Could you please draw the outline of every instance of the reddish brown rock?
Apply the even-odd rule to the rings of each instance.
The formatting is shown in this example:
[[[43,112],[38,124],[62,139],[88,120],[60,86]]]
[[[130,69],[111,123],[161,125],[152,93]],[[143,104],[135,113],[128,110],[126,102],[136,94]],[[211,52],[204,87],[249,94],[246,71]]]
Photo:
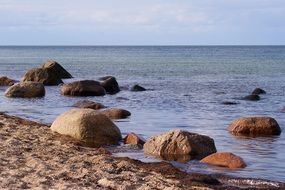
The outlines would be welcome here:
[[[242,168],[246,167],[246,164],[242,158],[234,154],[227,152],[221,152],[219,153],[215,153],[210,155],[206,157],[201,160],[202,163],[206,163],[212,165],[213,165],[230,168],[233,169]]]
[[[17,82],[15,80],[11,79],[6,76],[2,76],[1,78],[0,76],[0,86],[11,86],[15,84]]]
[[[124,139],[124,144],[138,145],[138,146],[142,147],[145,143],[145,139],[144,139],[141,137],[140,137],[134,133],[129,133]]]
[[[115,108],[111,108],[104,110],[99,113],[101,113],[105,115],[111,119],[124,119],[130,116],[132,114],[128,111],[123,109]]]
[[[74,107],[83,108],[87,108],[96,110],[105,108],[105,106],[103,104],[88,100],[81,100],[83,101],[79,101],[73,105]]]
[[[181,130],[175,130],[150,138],[144,145],[144,152],[147,154],[159,157],[163,159],[170,160],[182,160],[179,158],[183,157],[183,159],[201,159],[211,154],[216,152],[215,144],[213,139],[207,136],[202,135]]]
[[[75,96],[104,96],[106,93],[105,89],[101,86],[99,82],[91,80],[84,80],[80,81],[76,81],[71,83],[65,84],[61,87],[61,93],[62,95]]]
[[[236,135],[255,136],[277,135],[280,135],[281,131],[281,129],[275,119],[270,117],[249,117],[245,118],[241,118],[234,121],[228,128],[228,129],[232,134]]]

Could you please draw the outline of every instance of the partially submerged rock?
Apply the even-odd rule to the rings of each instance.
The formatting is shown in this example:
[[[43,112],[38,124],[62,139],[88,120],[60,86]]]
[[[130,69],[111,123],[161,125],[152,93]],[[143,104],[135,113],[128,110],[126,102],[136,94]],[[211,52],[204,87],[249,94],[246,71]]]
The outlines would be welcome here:
[[[242,98],[244,100],[252,101],[256,101],[260,100],[260,96],[255,94],[250,94],[252,95],[248,95]]]
[[[84,143],[86,146],[97,147],[105,145],[116,145],[122,138],[121,133],[119,129],[109,118],[104,115],[97,112],[91,109],[73,109],[66,112],[57,117],[51,126],[51,130],[61,134],[70,136]]]
[[[2,76],[1,78],[0,76],[0,86],[11,86],[15,84],[17,82],[15,80],[11,79],[6,76]]]
[[[53,60],[49,60],[41,66],[43,67],[41,68],[47,68],[58,75],[61,79],[65,79],[72,78],[72,75],[67,71],[57,62]]]
[[[17,83],[10,87],[6,90],[5,95],[7,97],[11,97],[28,98],[41,97],[45,96],[45,89],[43,84],[42,83],[32,82],[19,82],[21,83]]]
[[[81,100],[83,101],[79,101],[73,105],[74,107],[81,108],[87,108],[96,110],[105,108],[105,106],[103,104],[96,102],[88,100]]]
[[[145,143],[145,139],[144,139],[136,134],[134,133],[129,133],[124,139],[124,144],[138,145],[139,147],[143,147],[143,146]]]
[[[216,152],[215,144],[213,139],[207,136],[202,135],[181,130],[175,130],[150,138],[144,145],[144,152],[147,154],[159,157],[163,159],[170,160],[175,160],[194,159],[201,159],[211,154]]]
[[[252,93],[253,95],[266,94],[266,91],[260,88],[258,88],[254,89],[254,91]]]
[[[45,85],[58,85],[63,83],[63,82],[59,76],[58,73],[54,72],[55,71],[51,68],[34,68],[25,73],[25,74],[22,79],[22,82],[32,81],[33,82],[37,82],[41,83]]]
[[[241,168],[245,168],[246,166],[246,164],[242,158],[232,153],[228,152],[220,152],[209,155],[201,160],[202,163],[206,163],[212,165],[213,165],[230,168],[233,169]]]
[[[139,85],[134,85],[131,89],[131,91],[137,92],[140,91],[145,91],[147,90],[143,87]]]
[[[110,109],[106,109],[100,112],[101,113],[107,116],[108,118],[113,119],[124,119],[130,116],[132,114],[128,111],[123,109],[117,108],[108,108]]]
[[[105,89],[108,94],[115,94],[119,92],[120,90],[120,89],[115,77],[110,77],[106,79],[100,83],[103,88]]]
[[[229,101],[223,101],[222,104],[225,105],[235,105],[239,104],[239,102]]]
[[[80,81],[77,81],[70,83],[62,85],[61,89],[61,93],[62,95],[77,96],[104,96],[106,93],[105,89],[101,86],[99,82],[91,80],[84,80]]]
[[[281,133],[281,129],[279,125],[275,119],[270,117],[244,117],[246,118],[241,118],[234,121],[228,128],[228,129],[232,134],[236,135],[255,136],[259,136],[276,135],[280,135]]]

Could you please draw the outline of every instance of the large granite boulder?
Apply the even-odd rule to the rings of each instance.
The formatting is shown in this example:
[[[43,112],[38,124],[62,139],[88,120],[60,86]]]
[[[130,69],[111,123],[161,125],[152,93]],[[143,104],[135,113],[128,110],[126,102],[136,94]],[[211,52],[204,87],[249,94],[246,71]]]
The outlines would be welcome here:
[[[15,80],[11,79],[6,76],[2,76],[1,78],[0,76],[0,86],[11,86],[15,84],[17,82]]]
[[[180,160],[184,161],[192,159],[201,159],[211,154],[216,152],[215,144],[213,139],[207,136],[202,135],[181,130],[175,130],[150,138],[144,145],[144,153],[151,155],[167,160]]]
[[[84,145],[92,147],[99,147],[105,145],[117,145],[122,138],[121,133],[119,129],[109,118],[102,114],[101,114],[94,110],[90,109],[73,109],[66,112],[57,117],[55,121],[52,123],[51,130],[61,134],[70,136],[82,142]]]
[[[132,114],[128,111],[123,109],[117,108],[108,108],[110,109],[106,109],[100,112],[101,113],[107,116],[108,118],[113,119],[124,119],[130,116]]]
[[[6,90],[5,95],[7,97],[11,97],[28,98],[41,97],[45,96],[45,89],[43,84],[42,83],[32,82],[20,82],[22,83],[17,83],[10,87]]]
[[[77,96],[104,96],[106,93],[105,89],[101,86],[99,82],[92,80],[83,80],[81,81],[77,81],[62,85],[61,89],[61,93],[62,95]]]
[[[103,81],[100,83],[103,88],[105,89],[108,94],[115,94],[119,92],[120,90],[120,89],[115,77],[109,77],[107,78]]]
[[[242,158],[234,154],[227,152],[218,152],[220,153],[215,153],[210,155],[206,157],[201,160],[202,163],[206,163],[212,165],[213,165],[230,168],[233,169],[241,168],[245,168],[246,166],[246,164]]]
[[[61,79],[65,79],[72,78],[72,75],[67,71],[57,62],[53,60],[49,60],[41,66],[43,67],[41,68],[47,68],[58,75]]]
[[[33,82],[37,82],[41,83],[45,85],[58,85],[63,83],[63,82],[59,76],[53,69],[49,68],[35,68],[30,70],[26,73],[25,74],[22,79],[22,82],[32,81]]]
[[[83,101],[79,101],[73,105],[74,107],[81,108],[87,108],[97,110],[105,108],[105,106],[103,104],[88,100],[81,100]]]
[[[280,135],[281,131],[281,129],[279,125],[275,119],[270,117],[244,117],[246,118],[241,118],[234,121],[228,128],[228,129],[231,133],[235,135],[254,136],[259,136],[276,135]]]
[[[266,91],[260,88],[255,88],[257,89],[254,89],[252,93],[253,95],[266,94]]]

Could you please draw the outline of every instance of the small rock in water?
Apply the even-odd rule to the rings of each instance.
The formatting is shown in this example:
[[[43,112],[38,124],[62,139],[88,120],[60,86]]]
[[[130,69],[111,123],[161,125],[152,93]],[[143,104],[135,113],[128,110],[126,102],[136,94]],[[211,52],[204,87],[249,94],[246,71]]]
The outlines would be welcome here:
[[[284,106],[281,110],[281,112],[285,113],[285,108]]]
[[[132,114],[128,111],[123,109],[115,108],[110,108],[105,110],[104,110],[99,113],[101,113],[107,116],[108,118],[113,119],[124,119],[130,116]]]
[[[187,131],[179,130],[175,130],[156,136],[155,136],[148,140],[144,145],[144,152],[147,154],[159,157],[166,160],[179,160],[188,161],[186,159],[190,160],[191,159],[201,159],[211,154],[216,152],[215,144],[213,139],[207,136],[194,133],[191,133]]]
[[[279,125],[275,119],[270,117],[247,117],[245,118],[241,118],[234,121],[228,128],[228,129],[231,133],[235,135],[254,136],[261,136],[276,135],[280,135],[281,133],[281,129]]]
[[[21,83],[17,83],[10,87],[6,90],[5,95],[7,97],[30,98],[41,97],[45,96],[45,89],[43,84],[42,83],[32,82],[19,82]]]
[[[15,84],[17,82],[15,80],[11,79],[6,76],[2,76],[1,78],[0,76],[0,86],[11,86]]]
[[[131,89],[131,91],[136,91],[134,92],[141,91],[145,91],[147,90],[143,87],[139,85],[134,85]]]
[[[256,101],[260,100],[260,96],[255,94],[251,94],[251,95],[246,96],[242,99],[245,100],[252,101]]]
[[[107,93],[111,94],[115,94],[119,92],[120,90],[118,83],[119,82],[117,82],[115,77],[110,77],[100,83],[102,87],[106,90]]]
[[[126,101],[130,99],[123,97],[118,97],[115,99],[120,101],[121,100],[125,100]]]
[[[256,88],[252,93],[252,95],[266,94],[266,91],[260,88]]]
[[[206,163],[212,165],[220,166],[223,167],[227,167],[233,169],[242,168],[246,167],[246,164],[241,157],[237,156],[234,154],[227,152],[218,152],[220,153],[215,153],[210,155],[206,157],[201,160],[202,163]]]
[[[83,101],[79,101],[73,105],[74,107],[83,108],[87,108],[96,110],[101,109],[106,107],[104,105],[93,101],[87,100],[81,100]]]
[[[239,104],[239,102],[225,101],[223,101],[222,104],[227,105],[235,105]]]
[[[57,62],[53,60],[49,60],[41,66],[43,67],[41,68],[47,68],[54,72],[55,73],[57,73],[60,78],[63,79],[73,78],[71,74],[67,71]]]
[[[141,137],[140,137],[134,133],[129,133],[124,139],[124,144],[138,145],[138,146],[142,148],[145,143],[145,139],[144,139]]]
[[[71,83],[65,84],[61,86],[61,93],[62,95],[75,96],[104,96],[106,93],[105,89],[101,86],[99,82],[91,80],[84,80],[80,81],[76,81]]]

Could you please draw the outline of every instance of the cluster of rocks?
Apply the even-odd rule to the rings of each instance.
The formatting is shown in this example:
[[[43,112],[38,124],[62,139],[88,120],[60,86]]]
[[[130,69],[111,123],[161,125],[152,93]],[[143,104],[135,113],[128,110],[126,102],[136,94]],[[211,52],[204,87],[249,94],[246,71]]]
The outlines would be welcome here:
[[[70,110],[58,116],[51,126],[51,130],[60,134],[69,136],[79,141],[84,145],[92,147],[98,147],[108,145],[117,145],[123,140],[125,144],[137,145],[139,148],[143,148],[145,154],[157,157],[161,159],[168,160],[186,161],[193,159],[199,160],[203,163],[230,168],[242,168],[247,166],[241,157],[229,152],[218,152],[213,139],[207,136],[182,130],[174,130],[151,138],[146,140],[134,133],[130,133],[123,139],[120,130],[112,120],[115,119],[121,119],[129,117],[132,114],[127,110],[116,108],[107,108],[103,104],[87,100],[77,102],[74,106],[76,109]],[[57,85],[61,84],[61,94],[68,96],[103,96],[107,94],[115,94],[120,92],[120,87],[115,77],[111,76],[101,77],[99,81],[91,80],[84,80],[63,84],[62,79],[72,78],[72,75],[65,70],[61,65],[54,61],[50,60],[39,68],[35,68],[28,71],[23,77],[20,83],[15,83],[15,81],[6,77],[0,77],[0,85],[5,85],[10,86],[4,94],[8,97],[22,97],[26,98],[41,97],[45,95],[45,89],[44,85]],[[281,130],[276,120],[269,117],[250,117],[248,118],[241,118],[233,122],[227,129],[234,135],[259,136],[276,135],[280,135]],[[259,94],[267,93],[263,90],[258,88],[253,91],[251,95],[244,97],[245,100],[256,100],[260,99]],[[138,85],[131,87],[131,91],[145,91],[146,89]],[[231,102],[225,102],[225,104],[236,104]]]
[[[91,80],[87,80],[75,81],[70,83],[64,84],[63,79],[68,79],[73,78],[71,74],[66,70],[57,62],[52,60],[48,60],[48,61],[38,68],[34,68],[26,72],[19,83],[16,81],[5,76],[0,78],[0,86],[13,86],[8,88],[5,94],[8,97],[15,97],[30,98],[41,97],[45,95],[44,88],[43,86],[51,86],[58,85],[62,84],[61,89],[61,94],[67,96],[103,96],[107,94],[111,94],[112,95],[120,92],[120,88],[116,78],[112,76],[108,76],[100,78],[99,81]],[[134,91],[145,91],[146,89],[138,85],[135,85],[129,90]],[[34,89],[37,92],[33,92]]]

